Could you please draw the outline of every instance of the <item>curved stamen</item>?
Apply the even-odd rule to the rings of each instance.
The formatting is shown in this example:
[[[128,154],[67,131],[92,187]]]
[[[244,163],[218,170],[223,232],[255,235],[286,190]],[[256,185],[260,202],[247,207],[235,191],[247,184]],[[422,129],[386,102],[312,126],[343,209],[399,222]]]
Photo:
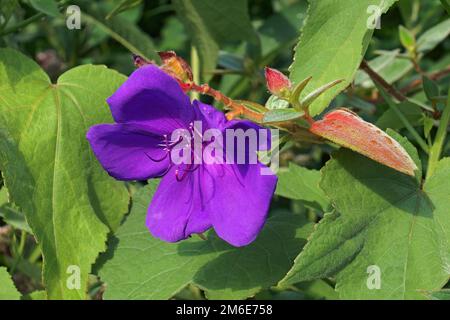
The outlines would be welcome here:
[[[167,150],[165,154],[162,158],[158,159],[156,159],[147,154],[147,152],[144,152],[144,153],[148,158],[154,162],[160,162],[166,159],[170,152]]]

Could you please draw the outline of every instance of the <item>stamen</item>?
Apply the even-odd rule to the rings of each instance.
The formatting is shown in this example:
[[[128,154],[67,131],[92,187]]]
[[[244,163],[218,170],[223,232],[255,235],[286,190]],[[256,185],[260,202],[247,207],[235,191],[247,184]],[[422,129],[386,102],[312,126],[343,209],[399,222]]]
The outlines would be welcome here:
[[[158,159],[153,158],[145,152],[144,153],[148,158],[154,162],[160,162],[166,159],[170,152],[168,151],[167,150],[165,154],[162,158]]]

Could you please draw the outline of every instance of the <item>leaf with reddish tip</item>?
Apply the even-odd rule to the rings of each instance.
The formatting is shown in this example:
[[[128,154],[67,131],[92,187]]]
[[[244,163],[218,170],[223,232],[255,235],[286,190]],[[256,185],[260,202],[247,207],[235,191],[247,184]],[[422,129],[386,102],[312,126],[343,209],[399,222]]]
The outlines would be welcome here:
[[[414,162],[402,146],[398,142],[374,125],[365,121],[349,110],[345,109],[340,109],[331,112],[325,115],[324,119],[313,123],[310,130],[313,133],[368,157],[378,162],[410,176],[414,176],[414,172],[417,168]]]

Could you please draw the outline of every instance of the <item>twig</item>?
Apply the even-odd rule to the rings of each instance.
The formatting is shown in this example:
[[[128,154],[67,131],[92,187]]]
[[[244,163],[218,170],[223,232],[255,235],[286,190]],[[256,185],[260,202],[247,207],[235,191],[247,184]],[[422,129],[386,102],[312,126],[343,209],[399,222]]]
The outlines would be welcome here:
[[[422,78],[418,78],[407,85],[400,90],[402,94],[406,94],[411,91],[421,86],[423,82]],[[432,80],[439,80],[444,77],[450,74],[450,66],[445,69],[429,74],[428,77]]]
[[[250,110],[242,104],[238,103],[220,92],[212,88],[207,84],[198,85],[194,83],[189,84],[190,90],[193,90],[205,95],[208,95],[212,97],[217,101],[222,102],[226,108],[231,111],[227,113],[227,117],[229,120],[239,116],[244,116],[251,120],[259,123],[262,122],[263,114]]]

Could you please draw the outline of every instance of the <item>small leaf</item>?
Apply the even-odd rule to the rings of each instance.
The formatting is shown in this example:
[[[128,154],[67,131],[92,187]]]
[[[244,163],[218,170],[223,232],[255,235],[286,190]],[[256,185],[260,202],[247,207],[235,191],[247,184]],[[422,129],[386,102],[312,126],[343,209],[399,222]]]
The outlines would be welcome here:
[[[285,109],[289,108],[290,105],[289,102],[274,95],[271,95],[267,101],[265,105],[266,108],[270,110],[281,109]]]
[[[405,28],[404,26],[400,25],[399,28],[399,33],[400,41],[405,48],[410,52],[413,52],[415,48],[416,44],[415,36],[414,36],[412,32]]]
[[[23,230],[31,234],[32,234],[32,231],[25,219],[25,215],[12,204],[9,202],[7,189],[4,185],[0,191],[0,217],[2,217],[5,222],[18,229]]]
[[[338,79],[340,80],[335,80],[320,87],[315,90],[302,99],[300,102],[301,107],[305,109],[312,103],[321,95],[329,89],[344,81],[343,79]]]
[[[2,0],[1,3],[0,11],[0,15],[3,16],[3,23],[7,23],[16,9],[19,5],[18,0]]]
[[[19,300],[21,295],[20,294],[16,288],[10,276],[5,267],[0,267],[0,300]]]
[[[397,105],[397,110],[403,114],[403,115],[408,121],[412,126],[421,126],[423,123],[423,113],[421,108],[417,105],[408,101],[403,101]],[[403,123],[393,109],[389,108],[379,118],[376,123],[376,125],[383,130],[385,130],[389,128],[397,130],[402,129],[405,127]]]
[[[120,13],[127,10],[135,7],[139,5],[142,1],[143,0],[123,0],[118,4],[114,7],[114,8],[106,17],[107,20]]]
[[[304,116],[304,112],[300,112],[292,108],[287,108],[289,109],[278,109],[270,110],[265,113],[264,114],[263,123],[268,123],[281,122],[293,120],[300,118]]]
[[[441,3],[443,7],[444,7],[448,14],[450,14],[450,0],[440,0]]]
[[[311,132],[352,150],[362,154],[371,159],[394,169],[409,175],[414,176],[414,172],[417,168],[412,159],[400,144],[384,132],[372,124],[365,121],[350,111],[345,109],[341,109],[330,112],[326,115],[323,120],[317,121],[313,123],[310,129]]]
[[[54,17],[58,16],[60,13],[58,9],[57,2],[53,0],[30,0],[30,5],[35,9],[49,16]]]
[[[432,129],[434,125],[434,120],[428,116],[424,115],[423,117],[424,133],[425,138],[429,139],[431,138],[430,134]]]
[[[299,103],[300,96],[303,91],[312,78],[311,76],[306,78],[296,85],[292,91],[292,93],[290,99],[291,103],[295,105],[297,103]]]
[[[433,27],[425,32],[418,38],[417,43],[417,48],[418,52],[426,53],[434,49],[437,45],[448,37],[450,33],[450,18]]]
[[[430,101],[432,101],[437,97],[440,95],[439,88],[439,86],[433,81],[429,78],[425,76],[422,77],[423,81],[423,88],[427,97]]]

